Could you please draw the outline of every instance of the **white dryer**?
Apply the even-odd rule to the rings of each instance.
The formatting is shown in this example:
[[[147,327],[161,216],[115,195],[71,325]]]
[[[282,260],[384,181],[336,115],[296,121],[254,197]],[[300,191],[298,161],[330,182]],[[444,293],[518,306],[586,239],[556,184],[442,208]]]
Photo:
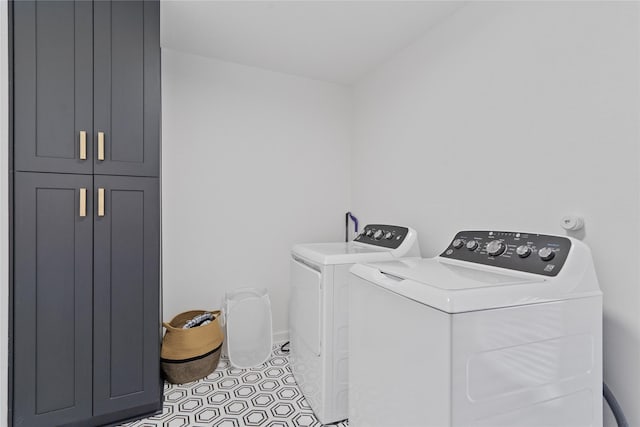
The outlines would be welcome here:
[[[460,231],[440,256],[430,259],[412,259],[353,266],[350,288],[349,426],[367,426],[492,426],[602,426],[602,299],[589,248],[582,242],[566,237],[510,232]]]
[[[347,419],[348,397],[348,289],[349,269],[355,262],[372,262],[396,259],[402,257],[420,257],[420,252],[416,232],[406,227],[373,224],[367,226],[352,242],[299,244],[293,247],[291,265],[291,288],[289,324],[290,328],[290,365],[295,379],[320,422],[326,424]]]

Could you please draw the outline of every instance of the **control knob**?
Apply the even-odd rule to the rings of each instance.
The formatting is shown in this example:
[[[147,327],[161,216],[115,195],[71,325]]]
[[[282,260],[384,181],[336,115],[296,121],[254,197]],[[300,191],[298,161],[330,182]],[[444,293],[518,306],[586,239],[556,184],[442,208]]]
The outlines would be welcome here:
[[[387,231],[384,237],[388,240],[392,239],[393,236],[391,232],[389,231]]]
[[[455,249],[459,249],[463,247],[465,243],[464,240],[460,239],[455,239],[452,244]]]
[[[555,253],[552,248],[546,247],[542,247],[538,252],[539,257],[544,261],[549,261],[553,259],[555,255]]]
[[[383,235],[383,231],[379,229],[374,233],[373,237],[375,240],[379,240],[381,239]]]
[[[475,240],[471,240],[467,242],[466,247],[468,250],[472,251],[476,250],[479,245],[477,241]]]
[[[498,240],[494,240],[489,243],[488,243],[486,248],[487,252],[490,256],[498,256],[502,254],[506,250],[506,246],[503,241]]]
[[[521,258],[525,258],[529,256],[530,255],[532,251],[530,247],[526,245],[520,245],[522,246],[518,246],[516,250],[517,255]]]

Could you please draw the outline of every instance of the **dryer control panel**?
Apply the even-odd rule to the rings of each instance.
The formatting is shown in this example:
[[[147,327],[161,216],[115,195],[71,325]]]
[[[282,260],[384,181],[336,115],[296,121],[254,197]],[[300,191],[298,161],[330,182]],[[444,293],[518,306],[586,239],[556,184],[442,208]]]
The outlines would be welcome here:
[[[354,241],[378,246],[386,248],[395,249],[401,245],[407,236],[409,230],[405,227],[389,225],[373,224],[368,224],[364,229],[354,240]]]
[[[550,276],[556,276],[562,268],[567,258],[571,245],[571,240],[565,237],[519,232],[489,231],[462,231],[457,233],[447,249],[439,256],[449,258],[526,272]]]

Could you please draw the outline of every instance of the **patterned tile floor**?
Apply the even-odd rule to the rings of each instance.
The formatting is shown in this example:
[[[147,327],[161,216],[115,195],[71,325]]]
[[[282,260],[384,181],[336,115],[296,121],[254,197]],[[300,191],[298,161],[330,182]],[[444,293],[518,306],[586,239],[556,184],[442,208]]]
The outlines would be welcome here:
[[[312,427],[321,426],[294,380],[288,361],[288,355],[280,350],[280,344],[276,344],[270,359],[263,365],[249,369],[240,369],[232,367],[227,358],[222,358],[215,372],[203,379],[195,382],[181,385],[165,384],[165,400],[162,414],[120,426],[123,427],[181,427],[185,426],[200,427],[210,426],[223,427]],[[337,427],[344,427],[348,425],[346,421],[333,425]]]

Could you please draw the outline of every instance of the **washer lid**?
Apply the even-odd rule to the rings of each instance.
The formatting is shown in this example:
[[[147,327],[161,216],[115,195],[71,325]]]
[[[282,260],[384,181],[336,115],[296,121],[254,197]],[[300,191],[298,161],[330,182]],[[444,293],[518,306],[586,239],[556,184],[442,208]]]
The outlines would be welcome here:
[[[373,284],[420,303],[448,313],[457,313],[539,303],[579,297],[599,295],[599,291],[591,292],[575,292],[572,286],[556,279],[528,273],[513,272],[493,267],[478,266],[471,263],[457,262],[437,257],[430,259],[413,258],[372,264],[355,264],[350,271],[355,275]]]
[[[482,270],[468,266],[452,263],[435,259],[413,259],[381,263],[376,265],[381,272],[396,279],[411,280],[426,285],[445,290],[457,290],[474,289],[497,286],[514,285],[545,281],[544,278],[520,276],[522,275]]]
[[[374,262],[395,259],[390,249],[376,246],[350,242],[335,242],[333,243],[321,243],[299,244],[294,246],[292,250],[293,254],[306,259],[320,265],[347,264],[361,262]]]

